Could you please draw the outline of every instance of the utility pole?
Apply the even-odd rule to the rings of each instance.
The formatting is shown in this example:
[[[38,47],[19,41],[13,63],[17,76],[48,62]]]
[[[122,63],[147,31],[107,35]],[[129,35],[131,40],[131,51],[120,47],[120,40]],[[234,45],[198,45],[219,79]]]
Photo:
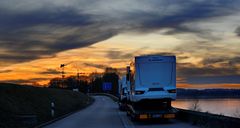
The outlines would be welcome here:
[[[63,80],[65,76],[64,73],[64,66],[67,66],[65,64],[61,64],[60,67],[62,70],[61,75],[62,73],[62,78]]]
[[[75,88],[78,87],[79,89],[80,85],[80,76],[78,68],[77,70],[77,84]]]
[[[62,69],[61,73],[62,77],[62,85],[61,85],[63,89],[64,85],[64,80],[65,76],[64,67],[74,62],[72,62],[71,60],[71,62],[64,64],[60,64],[60,68]]]
[[[61,64],[60,67],[62,70],[61,72],[62,76],[62,80],[61,85],[62,89],[64,85],[64,80],[65,74],[64,76],[65,72],[64,74],[64,68],[65,64]]]

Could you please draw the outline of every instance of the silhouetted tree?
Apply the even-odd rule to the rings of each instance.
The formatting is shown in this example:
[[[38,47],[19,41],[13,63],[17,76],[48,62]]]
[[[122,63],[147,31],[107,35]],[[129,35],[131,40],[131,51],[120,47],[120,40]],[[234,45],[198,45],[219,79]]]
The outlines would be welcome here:
[[[87,80],[78,79],[78,78],[74,76],[70,76],[64,79],[60,78],[54,78],[50,80],[49,84],[49,88],[55,88],[70,89],[70,90],[75,89],[79,89],[79,91],[86,93],[89,85]]]
[[[62,82],[61,78],[54,78],[50,80],[49,84],[49,88],[61,88],[61,82]]]
[[[65,85],[67,89],[72,89],[77,88],[77,79],[71,76],[72,77],[67,77],[64,82],[64,86]]]
[[[88,76],[83,76],[79,77],[73,76],[67,77],[64,79],[58,78],[54,78],[50,80],[49,85],[50,88],[58,88],[71,89],[78,88],[79,90],[80,91],[86,93],[89,91],[93,93],[99,93],[103,92],[103,83],[106,82],[111,83],[112,85],[112,89],[106,93],[110,93],[114,95],[117,95],[118,91],[118,81],[119,77],[118,74],[117,69],[109,67],[107,68],[106,68],[104,73],[98,73],[94,72],[92,73]],[[89,82],[91,77],[91,81],[89,84],[88,80]]]
[[[117,71],[117,69],[111,68],[106,68],[103,76],[103,82],[108,82],[112,83],[112,90],[110,90],[110,93],[114,95],[117,95],[118,91],[118,81],[119,77]]]
[[[102,91],[102,87],[103,81],[101,77],[97,78],[96,78],[92,81],[91,86],[91,92],[96,93],[101,93]]]

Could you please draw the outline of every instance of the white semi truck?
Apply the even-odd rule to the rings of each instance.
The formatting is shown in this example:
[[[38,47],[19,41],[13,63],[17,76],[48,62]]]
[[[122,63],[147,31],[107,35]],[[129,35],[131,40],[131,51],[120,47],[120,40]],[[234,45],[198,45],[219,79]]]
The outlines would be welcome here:
[[[119,81],[119,100],[118,105],[119,103],[119,109],[121,110],[125,110],[126,108],[127,94],[128,93],[127,90],[127,85],[126,76],[123,76]]]
[[[148,56],[138,56],[134,58],[134,60],[127,69],[127,80],[130,84],[130,88],[129,93],[127,100],[127,113],[133,120],[138,119],[166,118],[165,119],[175,118],[175,114],[178,111],[171,106],[171,101],[176,99],[176,56],[162,56],[150,55]]]

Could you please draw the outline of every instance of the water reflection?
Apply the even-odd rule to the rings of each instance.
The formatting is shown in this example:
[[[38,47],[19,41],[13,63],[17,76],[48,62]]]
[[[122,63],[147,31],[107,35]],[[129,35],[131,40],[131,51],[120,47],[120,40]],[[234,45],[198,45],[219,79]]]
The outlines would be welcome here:
[[[196,101],[197,103],[197,107],[198,107],[200,111],[205,112],[213,113],[216,114],[220,114],[228,116],[236,117],[240,118],[240,99],[178,99],[175,101],[173,101],[172,105],[175,107],[185,109],[193,109],[193,106],[196,105]]]

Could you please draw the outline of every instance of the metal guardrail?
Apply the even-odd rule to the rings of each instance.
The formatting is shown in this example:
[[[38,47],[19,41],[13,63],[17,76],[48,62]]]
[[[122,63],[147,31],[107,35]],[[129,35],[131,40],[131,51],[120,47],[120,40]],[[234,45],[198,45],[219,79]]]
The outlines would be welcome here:
[[[111,94],[107,93],[89,93],[89,95],[101,95],[111,97],[109,98],[113,99],[113,101],[117,102],[119,98]]]
[[[240,126],[240,118],[229,117],[221,115],[214,114],[201,112],[194,111],[181,109],[178,108],[179,112],[178,111],[177,119],[183,121],[192,123],[192,124],[208,128],[236,128]]]

